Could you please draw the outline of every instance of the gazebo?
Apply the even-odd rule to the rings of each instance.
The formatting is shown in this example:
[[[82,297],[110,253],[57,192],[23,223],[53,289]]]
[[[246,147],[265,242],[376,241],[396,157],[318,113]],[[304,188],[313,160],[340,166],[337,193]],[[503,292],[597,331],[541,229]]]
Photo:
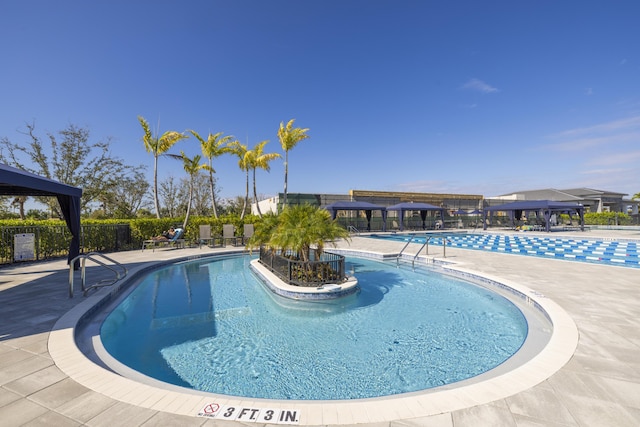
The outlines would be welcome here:
[[[490,207],[484,208],[483,219],[483,229],[487,230],[487,213],[492,217],[494,211],[500,211],[509,212],[511,219],[521,217],[522,213],[527,212],[531,212],[542,213],[545,221],[545,231],[550,232],[550,218],[553,213],[575,212],[580,217],[580,229],[584,232],[584,206],[580,204],[565,202],[559,202],[548,200],[530,200],[526,201],[518,201]]]
[[[367,231],[371,231],[371,223],[372,211],[377,210],[381,211],[383,231],[386,231],[386,208],[382,206],[376,205],[368,202],[356,201],[339,201],[326,206],[324,208],[330,212],[332,219],[335,219],[338,211],[364,211],[367,219]]]
[[[404,202],[394,205],[387,207],[387,211],[399,211],[399,228],[401,232],[404,228],[403,222],[404,216],[404,212],[409,211],[419,211],[422,221],[422,226],[424,230],[426,227],[425,220],[426,222],[426,216],[428,211],[439,211],[441,216],[442,224],[444,228],[444,215],[445,209],[437,206],[425,203]]]
[[[68,228],[72,235],[69,251],[68,262],[78,256],[80,251],[80,199],[82,195],[82,189],[68,185],[0,163],[0,194],[18,196],[22,195],[27,196],[52,196],[57,198],[63,215]]]

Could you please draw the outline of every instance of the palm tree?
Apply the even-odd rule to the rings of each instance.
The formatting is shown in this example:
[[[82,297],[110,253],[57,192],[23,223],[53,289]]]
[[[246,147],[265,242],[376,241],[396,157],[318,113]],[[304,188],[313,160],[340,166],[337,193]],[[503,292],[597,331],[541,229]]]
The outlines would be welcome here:
[[[260,168],[268,172],[270,169],[269,162],[277,158],[281,158],[281,155],[277,153],[264,153],[264,147],[270,141],[264,140],[257,144],[253,149],[249,151],[249,165],[252,170],[253,176],[253,188],[254,200],[256,204],[258,214],[261,218],[262,216],[258,202],[256,184],[256,169]]]
[[[222,132],[214,134],[209,133],[207,140],[205,140],[196,132],[192,130],[188,130],[192,135],[200,141],[203,154],[208,159],[209,171],[209,180],[210,192],[214,217],[218,218],[215,194],[215,183],[213,175],[215,171],[212,163],[214,158],[230,152],[228,144],[233,138],[231,135],[223,136]]]
[[[277,134],[282,147],[285,152],[285,158],[284,165],[285,169],[284,184],[284,195],[283,206],[287,206],[287,193],[288,171],[288,152],[292,149],[302,140],[309,138],[309,135],[305,134],[310,130],[307,128],[293,128],[293,124],[296,119],[291,119],[285,126],[283,122],[280,123],[280,127]]]
[[[238,157],[238,165],[240,169],[246,173],[246,189],[245,194],[244,203],[241,215],[241,219],[243,219],[245,215],[248,204],[249,190],[249,172],[251,161],[251,154],[246,145],[242,144],[237,140],[232,142],[228,145],[232,153]]]
[[[146,120],[142,117],[138,115],[138,119],[144,131],[143,141],[146,150],[154,155],[154,198],[156,214],[157,218],[160,218],[160,210],[158,192],[157,173],[158,157],[165,154],[174,144],[183,139],[187,138],[187,136],[181,133],[174,131],[168,131],[160,136],[156,135],[153,135]]]
[[[327,210],[307,204],[283,208],[282,212],[277,218],[277,224],[272,217],[257,226],[255,234],[250,243],[253,247],[264,246],[270,249],[284,252],[290,250],[294,252],[305,262],[309,261],[312,247],[316,248],[318,256],[323,253],[325,243],[340,239],[349,239],[348,231],[333,220]],[[262,226],[268,228],[263,231]]]
[[[187,209],[182,228],[185,230],[188,223],[193,198],[194,184],[198,173],[203,170],[209,170],[209,165],[200,163],[202,156],[196,154],[193,158],[189,158],[182,150],[180,155],[169,155],[173,158],[182,160],[184,169],[190,177],[189,182],[189,192],[187,204]]]

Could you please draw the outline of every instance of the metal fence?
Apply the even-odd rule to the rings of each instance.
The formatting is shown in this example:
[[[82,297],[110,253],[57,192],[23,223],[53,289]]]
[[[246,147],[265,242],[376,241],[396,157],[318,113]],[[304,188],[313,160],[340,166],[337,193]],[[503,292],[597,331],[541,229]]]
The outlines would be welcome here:
[[[339,283],[345,280],[345,257],[340,255],[324,252],[319,257],[314,249],[311,252],[313,260],[307,261],[301,261],[295,252],[287,252],[283,253],[269,250],[262,247],[260,249],[260,262],[268,268],[281,279],[291,285],[309,287],[313,287],[328,283]]]
[[[65,224],[57,226],[14,226],[0,227],[0,265],[13,263],[21,260],[16,258],[16,237],[25,234],[33,234],[34,240],[33,255],[35,261],[64,257],[68,256],[71,234]],[[101,224],[99,225],[81,225],[80,248],[80,253],[95,252],[112,252],[131,249],[140,243],[133,241],[129,224]]]

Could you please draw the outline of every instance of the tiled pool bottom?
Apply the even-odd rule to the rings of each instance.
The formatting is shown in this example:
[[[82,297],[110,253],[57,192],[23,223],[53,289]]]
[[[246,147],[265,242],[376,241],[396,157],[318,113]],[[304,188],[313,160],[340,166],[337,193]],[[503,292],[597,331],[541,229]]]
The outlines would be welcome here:
[[[472,249],[558,259],[640,268],[640,256],[638,252],[639,241],[618,241],[594,239],[583,239],[564,237],[550,237],[524,234],[520,235],[446,233],[446,246],[467,249]],[[413,243],[423,244],[426,240],[425,234],[392,234],[382,235],[376,234],[369,236],[373,238],[396,240],[408,242],[410,238]],[[444,236],[440,237],[435,233],[430,235],[429,244],[442,246]]]

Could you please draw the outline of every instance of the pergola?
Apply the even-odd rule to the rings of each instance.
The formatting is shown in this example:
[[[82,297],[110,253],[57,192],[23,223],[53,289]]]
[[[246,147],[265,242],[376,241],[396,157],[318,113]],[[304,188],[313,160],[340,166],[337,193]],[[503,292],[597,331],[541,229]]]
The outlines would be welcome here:
[[[522,213],[527,212],[534,212],[543,214],[545,221],[545,231],[550,232],[550,218],[553,213],[563,213],[568,212],[570,215],[573,211],[580,217],[580,229],[584,232],[584,206],[580,204],[565,202],[559,202],[548,200],[530,200],[528,201],[518,201],[485,208],[483,215],[483,229],[487,230],[487,213],[492,217],[494,211],[500,211],[509,212],[511,219],[521,217]]]
[[[326,206],[324,208],[330,212],[332,219],[336,219],[337,212],[341,210],[346,211],[364,211],[367,219],[367,231],[370,231],[371,219],[373,210],[380,210],[383,222],[383,231],[386,231],[386,209],[385,207],[366,202],[358,201],[339,201]]]
[[[442,221],[442,225],[444,228],[444,215],[445,209],[437,206],[425,203],[403,202],[405,203],[401,203],[387,207],[387,211],[393,210],[395,211],[399,211],[399,227],[401,232],[404,228],[403,226],[404,212],[409,211],[419,211],[422,220],[423,226],[423,230],[425,227],[426,215],[428,211],[439,211],[441,216]]]
[[[68,262],[78,256],[80,251],[80,199],[82,195],[82,189],[74,187],[46,178],[0,163],[0,195],[27,196],[52,196],[57,198],[63,215],[68,228],[72,235],[69,251]]]

